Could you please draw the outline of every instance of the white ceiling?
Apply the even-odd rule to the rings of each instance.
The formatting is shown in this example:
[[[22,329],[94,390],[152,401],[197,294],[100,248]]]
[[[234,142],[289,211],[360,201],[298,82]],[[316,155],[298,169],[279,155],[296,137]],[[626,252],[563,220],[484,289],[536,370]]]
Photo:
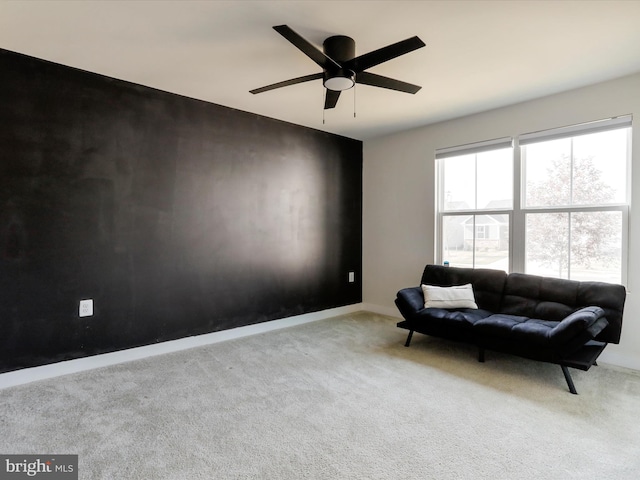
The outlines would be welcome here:
[[[526,1],[268,1],[264,0],[206,1],[0,1],[0,48],[14,51],[195,98],[363,140],[367,138],[482,111],[610,79],[640,71],[640,0]],[[416,96],[364,85],[356,86],[356,119],[353,115],[354,104],[353,89],[343,93],[336,109],[326,111],[326,124],[322,123],[324,90],[320,80],[254,95],[249,90],[272,83],[321,71],[318,66],[270,27],[284,23],[320,48],[325,37],[342,33],[355,39],[357,56],[417,34],[428,46],[373,68],[369,71],[423,86]]]

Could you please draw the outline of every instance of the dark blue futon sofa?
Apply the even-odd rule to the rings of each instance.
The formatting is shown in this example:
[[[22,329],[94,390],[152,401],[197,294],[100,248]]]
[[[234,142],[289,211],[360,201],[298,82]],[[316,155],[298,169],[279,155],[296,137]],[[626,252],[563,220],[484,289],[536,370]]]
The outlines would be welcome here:
[[[593,365],[608,343],[619,343],[626,292],[624,286],[599,282],[582,282],[515,273],[508,274],[498,270],[462,268],[426,265],[419,286],[402,289],[398,293],[395,302],[404,319],[397,326],[409,330],[405,346],[409,346],[414,332],[475,344],[479,349],[479,361],[484,362],[485,350],[493,350],[560,365],[571,393],[577,393],[568,367],[586,371]],[[477,308],[425,308],[425,295],[422,285],[445,287],[459,286],[471,284]]]

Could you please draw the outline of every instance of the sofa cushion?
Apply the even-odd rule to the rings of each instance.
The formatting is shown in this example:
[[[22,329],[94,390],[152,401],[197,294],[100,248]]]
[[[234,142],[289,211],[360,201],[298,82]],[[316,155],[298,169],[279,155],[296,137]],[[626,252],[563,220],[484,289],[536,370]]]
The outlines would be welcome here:
[[[457,309],[463,308],[470,309],[477,309],[478,307],[475,301],[473,289],[471,284],[462,285],[447,287],[428,285],[421,285],[424,297],[424,308]]]
[[[515,326],[512,332],[512,339],[519,344],[525,344],[530,346],[534,345],[541,346],[548,346],[550,342],[550,336],[551,332],[559,322],[537,319],[529,319],[528,321],[520,325]]]
[[[416,331],[429,335],[440,336],[446,338],[469,341],[472,340],[471,334],[473,325],[482,319],[492,315],[492,312],[480,309],[464,309],[454,310],[435,308],[427,308],[423,309],[411,316],[410,324],[410,328]]]
[[[517,325],[523,324],[529,320],[527,317],[498,313],[475,322],[474,329],[477,333],[479,335],[490,337],[505,338],[505,339],[510,337],[512,333],[512,329]]]
[[[493,313],[482,309],[463,309],[453,310],[437,308],[429,308],[422,311],[422,315],[417,319],[421,318],[425,321],[437,320],[444,320],[456,322],[464,322],[473,325],[477,322],[494,314]]]
[[[555,321],[528,318],[523,316],[511,315],[499,313],[477,321],[473,325],[474,335],[480,340],[490,340],[492,344],[497,341],[510,344],[511,348],[520,345],[528,348],[536,346],[549,348],[561,355],[570,354],[600,333],[607,325],[603,309],[596,307],[586,307],[575,312],[559,322]]]
[[[496,314],[478,321],[474,325],[474,330],[479,338],[487,338],[507,340],[511,343],[531,346],[535,345],[549,347],[551,331],[558,325],[558,322],[538,319],[531,319],[527,317],[521,316],[502,314]]]

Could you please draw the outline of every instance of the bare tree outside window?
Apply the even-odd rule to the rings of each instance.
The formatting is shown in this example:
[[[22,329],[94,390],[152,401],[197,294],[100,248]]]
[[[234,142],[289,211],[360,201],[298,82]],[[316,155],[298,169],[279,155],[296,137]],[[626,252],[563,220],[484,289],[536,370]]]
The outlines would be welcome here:
[[[552,213],[528,213],[526,217],[526,249],[527,271],[535,270],[539,273],[550,273],[561,278],[576,278],[586,271],[599,270],[620,270],[620,242],[621,216],[619,212],[596,211],[579,212],[571,211]],[[527,182],[526,189],[527,205],[543,207],[568,205],[575,206],[606,205],[614,202],[615,190],[603,180],[603,172],[595,165],[592,156],[571,159],[568,155],[564,154],[550,162],[545,179]]]

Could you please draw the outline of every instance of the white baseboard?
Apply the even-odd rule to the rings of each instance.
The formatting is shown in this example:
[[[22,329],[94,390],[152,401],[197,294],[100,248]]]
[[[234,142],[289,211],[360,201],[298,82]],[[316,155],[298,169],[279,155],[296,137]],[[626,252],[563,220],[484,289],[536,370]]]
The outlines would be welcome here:
[[[252,325],[195,336],[109,353],[14,371],[0,374],[0,389],[25,384],[32,382],[104,367],[178,351],[277,330],[347,314],[365,311],[400,319],[402,318],[397,309],[368,303],[360,303]],[[640,359],[632,358],[614,351],[604,351],[600,358],[601,363],[640,371]]]
[[[170,341],[103,354],[8,372],[0,375],[0,389],[24,384],[36,381],[132,361],[206,345],[276,330],[357,312],[364,310],[362,303],[350,305],[261,323],[212,333],[188,337]]]
[[[598,364],[603,364],[616,366],[634,370],[640,371],[640,358],[632,357],[618,353],[613,345],[609,345],[605,351],[601,355],[598,359]]]

